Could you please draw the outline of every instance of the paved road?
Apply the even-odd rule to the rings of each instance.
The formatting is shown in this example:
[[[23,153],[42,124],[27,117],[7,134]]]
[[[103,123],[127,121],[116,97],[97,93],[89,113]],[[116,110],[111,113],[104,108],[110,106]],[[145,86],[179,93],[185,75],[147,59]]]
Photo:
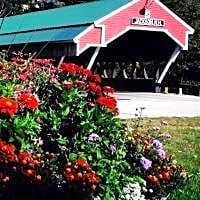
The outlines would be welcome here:
[[[142,111],[142,116],[145,117],[157,117],[166,116],[187,117],[200,116],[200,97],[187,95],[183,95],[154,93],[144,93],[122,92],[118,92],[114,94],[117,99],[118,105],[118,106],[120,113],[120,117],[123,118],[134,118],[136,113],[139,113],[135,110],[138,108],[139,109],[142,107],[146,108]]]

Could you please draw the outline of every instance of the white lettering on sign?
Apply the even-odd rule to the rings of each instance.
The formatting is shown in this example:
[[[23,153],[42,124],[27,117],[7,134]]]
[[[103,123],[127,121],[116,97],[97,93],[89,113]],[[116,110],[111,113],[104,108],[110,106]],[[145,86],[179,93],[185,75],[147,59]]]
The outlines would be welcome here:
[[[132,20],[131,24],[135,25],[150,26],[162,27],[165,26],[165,21],[163,19],[147,18],[132,18]]]

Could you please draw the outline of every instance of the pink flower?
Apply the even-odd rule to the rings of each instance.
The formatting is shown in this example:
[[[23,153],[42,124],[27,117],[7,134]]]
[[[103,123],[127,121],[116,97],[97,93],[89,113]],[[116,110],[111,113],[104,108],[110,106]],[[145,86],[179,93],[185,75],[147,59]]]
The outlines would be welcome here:
[[[29,76],[27,72],[25,73],[18,74],[16,75],[17,77],[18,78],[23,81],[27,80]]]
[[[3,75],[3,80],[5,80],[9,79],[9,77],[8,73],[4,74]]]
[[[54,77],[51,77],[50,82],[51,83],[58,83],[58,79]]]

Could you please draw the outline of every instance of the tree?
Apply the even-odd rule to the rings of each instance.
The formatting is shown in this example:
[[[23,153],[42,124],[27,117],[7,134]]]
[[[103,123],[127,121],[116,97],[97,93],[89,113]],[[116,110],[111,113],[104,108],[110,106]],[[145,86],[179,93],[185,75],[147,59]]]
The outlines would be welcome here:
[[[183,1],[177,0],[163,0],[163,4],[164,3],[173,11],[180,17],[194,28],[195,30],[194,34],[189,36],[189,50],[187,51],[183,51],[179,56],[174,65],[176,65],[171,69],[170,73],[174,76],[176,76],[179,80],[179,81],[183,78],[182,76],[184,75],[184,71],[192,71],[198,73],[200,73],[200,25],[200,11],[199,13],[200,7],[200,1],[198,0],[181,0]],[[186,79],[189,77],[185,77]]]

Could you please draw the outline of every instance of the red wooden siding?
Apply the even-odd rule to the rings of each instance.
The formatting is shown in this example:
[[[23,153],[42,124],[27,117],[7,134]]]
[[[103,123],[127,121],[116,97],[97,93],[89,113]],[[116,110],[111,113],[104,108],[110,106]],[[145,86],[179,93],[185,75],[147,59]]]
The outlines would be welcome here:
[[[101,44],[101,36],[102,32],[101,28],[93,28],[93,29],[83,35],[79,40],[79,45],[78,49],[79,47],[78,51],[80,51],[84,49],[89,45],[91,46],[94,45],[92,46],[97,46]]]
[[[138,12],[144,7],[146,0],[141,0],[139,1],[135,1],[135,3],[129,4],[125,7],[123,7],[114,13],[107,16],[99,20],[95,24],[104,28],[105,28],[105,31],[101,31],[101,28],[94,28],[92,29],[84,35],[79,38],[79,47],[78,52],[81,52],[90,46],[95,46],[94,44],[105,46],[110,42],[126,32],[127,31],[132,29],[137,30],[156,31],[160,31],[164,32],[169,35],[172,39],[184,49],[187,49],[187,37],[188,33],[192,33],[191,29],[189,30],[188,26],[183,23],[182,20],[170,12],[163,8],[157,0],[154,0],[147,8],[151,13],[151,17],[149,18],[162,19],[165,21],[165,25],[161,27],[153,26],[149,26],[135,25],[131,24],[131,19],[135,17],[143,18],[145,17]],[[105,39],[101,42],[101,37]]]

